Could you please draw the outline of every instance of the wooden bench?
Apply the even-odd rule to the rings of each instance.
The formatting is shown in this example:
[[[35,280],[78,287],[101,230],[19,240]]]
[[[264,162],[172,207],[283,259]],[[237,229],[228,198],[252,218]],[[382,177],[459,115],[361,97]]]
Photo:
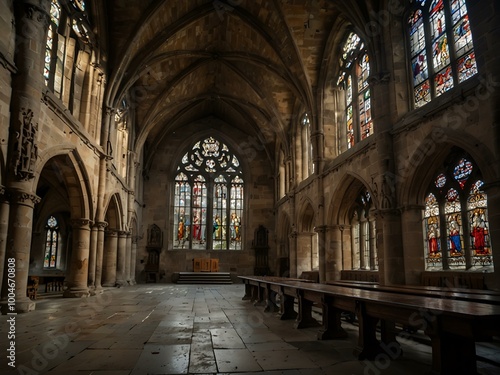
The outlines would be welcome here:
[[[374,360],[379,354],[397,355],[399,346],[393,324],[408,325],[416,329],[422,329],[431,340],[432,352],[432,369],[438,373],[451,374],[459,373],[476,374],[475,342],[484,340],[500,333],[500,306],[496,305],[471,301],[453,300],[406,294],[399,294],[376,290],[367,290],[343,286],[309,283],[282,278],[272,277],[239,276],[245,283],[245,299],[264,299],[267,292],[274,291],[280,294],[280,319],[296,319],[295,326],[299,328],[313,326],[318,324],[311,316],[311,307],[313,302],[321,304],[323,312],[322,328],[318,334],[318,339],[345,338],[346,333],[341,326],[340,314],[343,310],[355,313],[359,322],[358,345],[355,352],[359,359]],[[381,340],[376,339],[376,328],[379,321],[381,325]],[[294,310],[294,298],[298,299],[298,314]],[[267,308],[273,301],[268,299]]]
[[[467,301],[500,305],[500,293],[492,291],[457,288],[435,287],[417,286],[399,285],[383,286],[376,283],[339,280],[337,281],[329,281],[325,284],[345,287],[356,288],[366,290],[375,290],[399,294],[413,295],[447,299]]]

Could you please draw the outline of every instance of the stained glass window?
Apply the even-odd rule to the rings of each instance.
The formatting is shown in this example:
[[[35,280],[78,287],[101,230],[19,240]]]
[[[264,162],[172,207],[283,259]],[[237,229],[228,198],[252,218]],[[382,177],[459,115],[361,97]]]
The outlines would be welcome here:
[[[184,154],[177,169],[177,173],[174,183],[174,197],[172,225],[172,249],[195,249],[240,250],[242,246],[242,220],[244,212],[244,182],[241,168],[238,158],[232,153],[227,145],[213,137],[208,137],[195,143],[191,150]]]
[[[472,35],[465,0],[433,0],[431,1],[419,1],[407,19],[411,68],[413,80],[414,104],[416,108],[423,106],[434,98],[444,93],[477,73],[477,68],[473,46]]]
[[[448,160],[443,168],[436,176],[425,199],[424,222],[424,231],[425,237],[424,244],[427,269],[468,269],[474,267],[493,267],[489,237],[489,228],[487,204],[487,196],[483,189],[481,173],[471,158],[463,153],[457,153],[458,156]]]
[[[351,220],[351,249],[352,269],[358,269],[373,270],[378,269],[377,251],[375,237],[375,217],[369,212],[372,206],[372,202],[370,194],[366,189],[357,196],[353,209]]]
[[[345,138],[342,136],[345,140],[347,149],[353,147],[355,143],[364,139],[373,133],[373,123],[371,113],[371,98],[369,84],[370,68],[369,57],[364,48],[364,45],[357,34],[350,32],[342,46],[340,63],[341,69],[337,83],[345,88],[345,116],[346,120],[345,125]],[[341,152],[344,147],[342,143]]]
[[[43,268],[57,268],[58,254],[59,232],[59,228],[57,219],[53,216],[50,216],[47,221],[46,226],[46,237],[44,259]]]
[[[65,6],[61,7],[61,1],[57,0],[51,0],[50,19],[45,50],[45,54],[43,75],[46,86],[53,91],[56,96],[63,100],[64,104],[69,105],[69,97],[63,97],[63,93],[69,93],[73,78],[72,75],[77,70],[79,47],[79,42],[75,45],[74,41],[78,40],[86,44],[90,43],[91,39],[95,40],[86,12],[86,6],[84,0],[72,0],[69,2],[76,11],[71,11],[71,9]]]
[[[313,150],[313,144],[311,140],[311,125],[309,116],[306,112],[301,119],[302,126],[301,130],[302,134],[301,137],[302,143],[303,163],[304,173],[303,177],[306,178],[314,173]]]

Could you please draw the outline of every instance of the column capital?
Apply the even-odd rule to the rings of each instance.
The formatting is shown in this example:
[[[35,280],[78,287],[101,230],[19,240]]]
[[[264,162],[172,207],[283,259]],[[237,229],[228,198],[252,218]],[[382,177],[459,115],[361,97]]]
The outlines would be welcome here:
[[[27,18],[29,19],[43,24],[44,27],[48,27],[50,18],[50,8],[51,4],[49,0],[41,0],[36,2],[28,0],[15,1],[20,9],[22,7]]]
[[[109,228],[105,230],[105,234],[108,236],[117,237],[118,235],[118,230],[111,228]]]
[[[77,229],[89,229],[89,227],[93,224],[92,220],[84,218],[79,218],[81,219],[71,219],[70,222],[72,228]]]
[[[131,234],[129,233],[131,232],[124,230],[121,230],[117,231],[119,237],[125,237]]]
[[[6,189],[4,186],[0,185],[0,195],[5,195]]]
[[[328,225],[322,225],[314,227],[314,232],[321,233],[326,233],[328,231],[329,227]]]
[[[108,223],[104,221],[96,221],[94,224],[94,226],[98,228],[100,230],[104,230],[108,225]]]
[[[36,204],[40,203],[41,199],[41,198],[36,195],[36,194],[15,189],[7,189],[7,194],[10,198],[11,202],[19,204],[33,207]]]

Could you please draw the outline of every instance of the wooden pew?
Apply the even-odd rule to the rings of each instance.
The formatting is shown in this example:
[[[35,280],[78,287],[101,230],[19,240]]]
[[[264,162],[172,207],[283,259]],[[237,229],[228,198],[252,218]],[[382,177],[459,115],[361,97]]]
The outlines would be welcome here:
[[[375,290],[399,294],[414,295],[438,298],[467,301],[497,305],[500,305],[500,293],[493,291],[487,291],[470,289],[456,288],[434,287],[418,286],[398,285],[384,286],[374,283],[366,282],[362,283],[354,281],[349,281],[339,280],[337,281],[329,281],[325,284],[345,287],[356,288],[366,290]]]
[[[281,315],[289,313],[290,305],[286,306],[287,299],[298,298],[299,304],[296,327],[301,327],[300,320],[305,317],[305,323],[310,315],[311,302],[321,303],[323,307],[323,327],[319,334],[320,338],[346,337],[341,325],[340,311],[349,311],[355,313],[359,322],[358,346],[356,350],[359,359],[374,359],[381,354],[397,355],[399,346],[394,332],[390,330],[391,324],[409,325],[417,329],[421,329],[431,338],[433,371],[445,374],[465,373],[476,374],[475,342],[500,333],[500,306],[477,302],[436,298],[417,295],[399,294],[375,290],[366,290],[341,286],[294,281],[283,278],[271,278],[251,276],[239,276],[249,288],[256,287],[266,290],[278,290],[281,296]],[[380,319],[382,326],[381,342],[376,339],[376,325]]]

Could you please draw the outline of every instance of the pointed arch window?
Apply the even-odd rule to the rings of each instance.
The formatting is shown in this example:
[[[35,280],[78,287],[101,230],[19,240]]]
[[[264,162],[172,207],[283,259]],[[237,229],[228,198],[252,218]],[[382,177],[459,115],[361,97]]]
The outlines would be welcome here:
[[[354,205],[351,218],[351,249],[352,269],[374,270],[378,269],[378,260],[375,238],[375,233],[376,229],[374,216],[370,211],[372,207],[372,200],[369,192],[366,190],[359,194]]]
[[[473,76],[478,72],[467,8],[465,0],[421,0],[416,3],[407,20],[411,68],[412,72],[414,106],[418,108]]]
[[[303,179],[307,178],[314,173],[313,151],[313,147],[311,139],[311,124],[310,119],[308,113],[306,113],[302,116],[301,125],[301,139],[302,151],[301,149],[302,157],[302,163]]]
[[[45,51],[44,72],[43,72],[45,84],[60,99],[71,108],[72,85],[73,77],[78,61],[78,53],[94,39],[88,19],[86,11],[86,3],[82,0],[71,0],[68,2],[62,2],[58,0],[51,0],[50,21],[48,31]]]
[[[462,153],[459,157],[452,158],[452,163],[447,163],[435,177],[425,199],[424,224],[424,244],[427,270],[454,269],[466,269],[482,267],[493,267],[493,263],[489,235],[489,228],[487,204],[487,195],[483,189],[484,184],[478,167],[468,155]]]
[[[45,248],[44,261],[43,268],[48,269],[55,269],[57,266],[58,257],[59,233],[59,225],[57,220],[54,216],[50,216],[47,221],[46,226],[46,235]]]
[[[232,153],[227,145],[213,137],[209,137],[197,142],[182,158],[177,168],[177,172],[174,182],[174,196],[172,228],[173,240],[172,249],[201,249],[242,250],[242,220],[244,213],[244,181],[241,166],[237,157]]]
[[[363,140],[374,133],[371,111],[371,93],[369,85],[370,67],[370,61],[364,45],[359,36],[352,31],[348,35],[342,47],[340,61],[340,72],[337,84],[343,87],[345,91],[345,130],[340,131],[341,137],[346,140],[341,143],[341,151],[353,147],[355,143]]]

